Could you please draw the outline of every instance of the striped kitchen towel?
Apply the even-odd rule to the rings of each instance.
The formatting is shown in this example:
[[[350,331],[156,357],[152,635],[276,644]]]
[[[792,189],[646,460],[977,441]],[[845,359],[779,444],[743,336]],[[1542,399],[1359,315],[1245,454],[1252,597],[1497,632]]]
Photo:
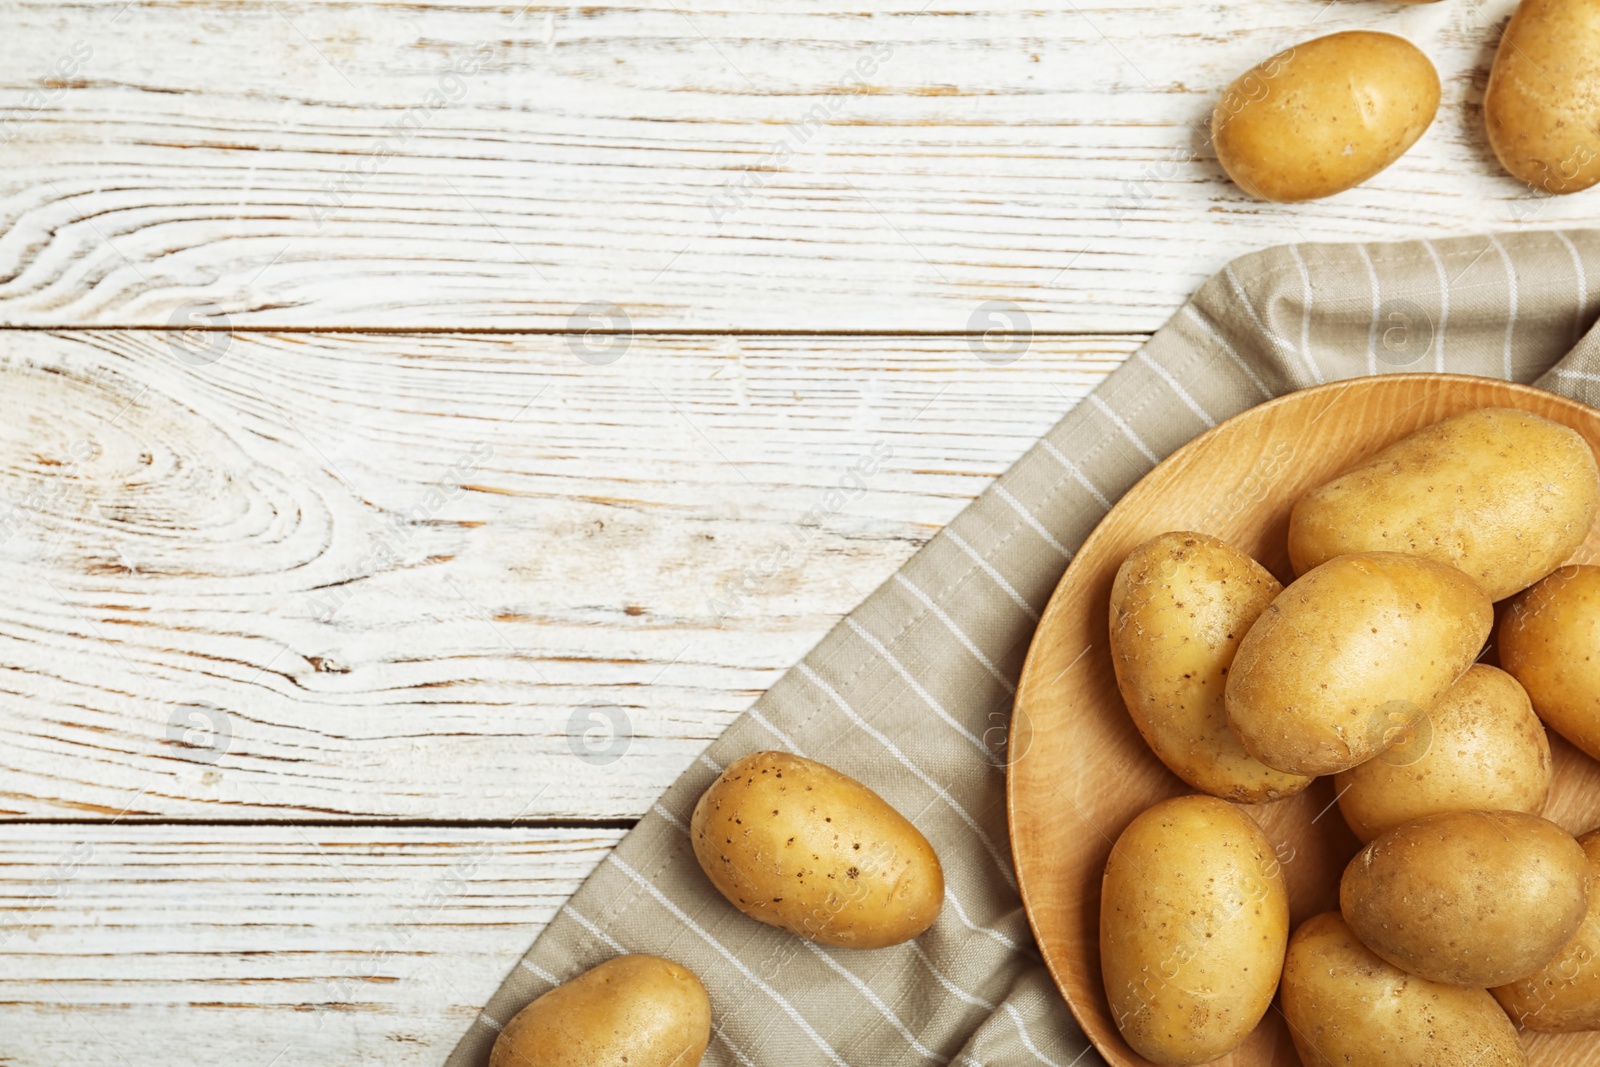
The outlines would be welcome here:
[[[1600,407],[1600,230],[1532,232],[1380,245],[1293,245],[1242,257],[1215,276],[1127,362],[794,667],[691,766],[564,907],[484,1009],[448,1062],[453,1067],[483,1067],[500,1026],[537,995],[618,953],[643,952],[673,958],[702,976],[713,1003],[714,1033],[705,1064],[725,1066],[1099,1065],[1038,957],[1020,901],[1007,838],[1003,745],[1017,678],[1038,617],[1074,551],[1117,498],[1164,457],[1210,426],[1274,396],[1327,381],[1402,371],[1449,371],[1529,382]],[[913,943],[866,953],[818,946],[748,919],[722,900],[697,867],[685,829],[694,803],[722,767],[750,751],[773,748],[814,757],[860,780],[913,820],[939,851],[947,877],[947,904],[934,927]]]

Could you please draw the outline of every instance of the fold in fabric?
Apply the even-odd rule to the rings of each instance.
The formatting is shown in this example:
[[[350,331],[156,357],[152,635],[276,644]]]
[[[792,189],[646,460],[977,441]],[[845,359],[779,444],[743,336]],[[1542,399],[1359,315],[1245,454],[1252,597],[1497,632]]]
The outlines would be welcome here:
[[[715,1030],[703,1063],[720,1066],[1100,1065],[1040,961],[1018,896],[1005,819],[1003,742],[1016,682],[1037,620],[1073,553],[1114,502],[1164,457],[1206,429],[1271,397],[1316,384],[1374,374],[1428,370],[1508,378],[1600,405],[1600,230],[1532,232],[1399,244],[1281,246],[1238,259],[1213,278],[1142,348],[818,644],[690,767],[561,910],[484,1009],[448,1061],[449,1067],[483,1067],[500,1027],[532,999],[616,954],[645,951],[693,968],[710,992]],[[722,767],[746,753],[772,747],[816,758],[867,784],[917,825],[939,851],[947,878],[947,904],[934,927],[913,943],[866,953],[815,945],[744,917],[719,896],[697,867],[685,829],[694,804]]]

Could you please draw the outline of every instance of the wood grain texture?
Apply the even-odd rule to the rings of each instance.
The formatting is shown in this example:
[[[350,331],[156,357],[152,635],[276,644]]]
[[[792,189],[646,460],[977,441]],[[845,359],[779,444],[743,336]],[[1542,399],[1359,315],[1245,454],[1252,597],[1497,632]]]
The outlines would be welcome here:
[[[1594,220],[1596,195],[1541,199],[1499,169],[1482,133],[1481,100],[1494,45],[1513,0],[1428,5],[1280,0],[1198,7],[1180,0],[1097,0],[1045,8],[1003,0],[977,10],[894,0],[867,10],[822,4],[555,6],[466,0],[439,6],[401,2],[125,4],[124,0],[9,4],[0,64],[0,323],[43,325],[167,324],[192,318],[265,326],[567,327],[585,304],[617,304],[635,328],[969,330],[985,301],[1013,301],[1041,332],[1152,331],[1205,276],[1245,250],[1296,240],[1393,239]],[[1319,203],[1286,206],[1255,203],[1226,181],[1202,132],[1213,105],[1233,78],[1280,47],[1353,26],[1410,34],[1439,64],[1445,96],[1436,125],[1403,160],[1365,186]]]
[[[1018,690],[1016,715],[1029,729],[1014,742],[1023,751],[1008,773],[1008,802],[1013,846],[1024,902],[1046,963],[1084,1030],[1112,1067],[1151,1067],[1120,1038],[1101,977],[1099,927],[1101,880],[1115,840],[1138,814],[1163,799],[1194,792],[1155,757],[1131,721],[1118,690],[1107,643],[1107,606],[1115,572],[1134,547],[1168,530],[1195,530],[1221,538],[1259,561],[1286,583],[1293,579],[1286,542],[1289,511],[1299,497],[1360,459],[1422,427],[1463,411],[1494,406],[1523,408],[1575,429],[1600,450],[1600,412],[1567,398],[1525,386],[1465,376],[1404,374],[1350,380],[1288,394],[1223,423],[1173,454],[1119,501],[1084,544],[1061,580],[1034,636]],[[1240,808],[1260,823],[1276,852],[1288,890],[1293,924],[1338,906],[1339,875],[1361,846],[1334,808],[1334,779],[1324,776],[1294,798]],[[1600,765],[1552,733],[1553,783],[1544,815],[1574,834],[1600,825]],[[1297,1067],[1300,1062],[1280,1011],[1274,1007],[1243,1045],[1213,1062],[1219,1067]],[[1596,1061],[1600,1034],[1525,1035],[1529,1067],[1583,1067]],[[1600,561],[1599,522],[1572,558],[1576,562]]]
[[[0,610],[0,817],[513,819],[636,817],[735,716],[1137,346],[1138,338],[1042,339],[1005,367],[979,361],[961,339],[636,337],[622,359],[605,367],[580,362],[563,336],[201,334],[210,364],[183,363],[168,331],[6,335],[0,377],[10,408],[0,437],[0,578],[11,591]]]
[[[621,836],[621,831],[414,828],[67,826],[11,825],[0,830],[0,1064],[222,1064],[289,1067],[311,1064],[435,1064],[442,1061],[490,994],[581,881]]]

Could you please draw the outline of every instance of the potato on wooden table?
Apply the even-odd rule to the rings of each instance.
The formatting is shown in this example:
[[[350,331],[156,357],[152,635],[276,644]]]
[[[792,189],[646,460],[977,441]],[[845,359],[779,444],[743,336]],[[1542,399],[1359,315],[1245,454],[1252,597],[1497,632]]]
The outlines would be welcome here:
[[[1337,775],[1335,786],[1340,809],[1351,829],[1364,843],[1412,819],[1448,811],[1513,810],[1537,814],[1543,810],[1552,782],[1552,761],[1547,735],[1523,688],[1505,671],[1477,663],[1396,742],[1372,759]]]
[[[1516,1024],[1538,1031],[1561,1032],[1600,1030],[1600,829],[1584,835],[1578,839],[1587,857],[1590,870],[1590,895],[1587,913],[1576,934],[1549,963],[1526,978],[1491,991]]]
[[[1454,568],[1419,557],[1390,553],[1341,555],[1308,572],[1285,589],[1266,609],[1241,642],[1224,692],[1228,719],[1248,752],[1266,765],[1290,773],[1313,775],[1336,773],[1365,762],[1396,741],[1473,665],[1493,625],[1493,607],[1476,583]]]
[[[1578,929],[1588,910],[1589,861],[1576,840],[1552,822],[1523,812],[1444,812],[1407,823],[1371,841],[1347,866],[1340,885],[1340,910],[1346,922],[1368,948],[1395,966],[1432,981],[1483,988],[1523,979],[1551,962]]]
[[[1142,1056],[1160,1065],[1201,1064],[1220,1057],[1244,1041],[1268,1009],[1276,989],[1288,935],[1289,904],[1282,872],[1271,842],[1250,818],[1223,800],[1206,796],[1183,796],[1159,803],[1135,818],[1115,842],[1103,879],[1100,918],[1101,966],[1107,995],[1121,1035]]]
[[[1313,917],[1300,925],[1290,942],[1283,971],[1281,1005],[1303,1067],[1521,1067],[1527,1062],[1514,1027],[1488,991],[1428,981],[1395,967],[1369,951],[1335,911]]]
[[[1523,0],[1504,32],[1493,63],[1484,102],[1484,116],[1490,144],[1506,169],[1541,193],[1558,195],[1582,191],[1600,182],[1600,0]]]
[[[816,761],[788,753],[767,751],[750,754],[729,765],[699,799],[691,818],[690,835],[697,861],[717,890],[747,916],[814,941],[849,948],[878,948],[907,941],[925,932],[938,917],[944,901],[944,873],[934,849],[914,825],[865,785]]]
[[[1600,760],[1600,567],[1574,565],[1557,571],[1513,601],[1501,623],[1498,640],[1501,663],[1524,686],[1543,721],[1590,756]]]
[[[1303,496],[1292,509],[1288,550],[1297,575],[1342,554],[1371,551],[1401,552],[1456,566],[1479,583],[1491,600],[1500,600],[1531,585],[1560,566],[1586,538],[1600,507],[1600,468],[1587,441],[1574,430],[1523,410],[1491,408],[1465,412],[1421,429]]]
[[[699,1064],[711,1037],[711,1011],[708,995],[696,974],[671,961],[648,955],[628,955],[609,960],[539,997],[515,1016],[498,1036],[490,1057],[490,1067],[694,1067]]]
[[[1440,97],[1440,82],[1432,62],[1412,42],[1384,32],[1348,31],[1316,39],[1276,54],[1237,78],[1214,110],[1211,128],[1220,163],[1235,182],[1250,195],[1270,201],[1293,202],[1326,197],[1358,185],[1392,164],[1422,136],[1434,119]]]
[[[1206,793],[1239,802],[1256,803],[1294,795],[1307,787],[1313,778],[1274,770],[1250,756],[1228,725],[1224,704],[1225,684],[1237,647],[1252,623],[1283,588],[1269,572],[1246,554],[1210,535],[1190,532],[1165,533],[1135,548],[1118,570],[1110,597],[1110,645],[1117,682],[1130,716],[1155,754],[1186,783]]]

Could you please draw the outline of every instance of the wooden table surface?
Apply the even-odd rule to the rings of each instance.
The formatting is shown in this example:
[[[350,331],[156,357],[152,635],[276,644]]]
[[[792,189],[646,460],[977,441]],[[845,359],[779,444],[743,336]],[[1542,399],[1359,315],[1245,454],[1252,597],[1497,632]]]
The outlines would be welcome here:
[[[1403,6],[1352,0],[1260,0],[1232,5],[1126,0],[965,8],[886,0],[865,10],[809,1],[726,6],[695,0],[580,8],[488,3],[15,1],[0,26],[0,581],[0,1035],[0,1064],[437,1064],[553,912],[668,783],[757,695],[1139,345],[1202,279],[1239,253],[1287,240],[1394,239],[1593,221],[1597,200],[1536,198],[1495,166],[1481,129],[1482,88],[1511,0]],[[1233,76],[1281,46],[1351,26],[1394,29],[1419,41],[1440,65],[1445,99],[1435,126],[1408,156],[1367,186],[1317,204],[1255,204],[1224,180],[1202,132],[1211,106]],[[882,460],[875,476],[851,479],[861,456]]]

